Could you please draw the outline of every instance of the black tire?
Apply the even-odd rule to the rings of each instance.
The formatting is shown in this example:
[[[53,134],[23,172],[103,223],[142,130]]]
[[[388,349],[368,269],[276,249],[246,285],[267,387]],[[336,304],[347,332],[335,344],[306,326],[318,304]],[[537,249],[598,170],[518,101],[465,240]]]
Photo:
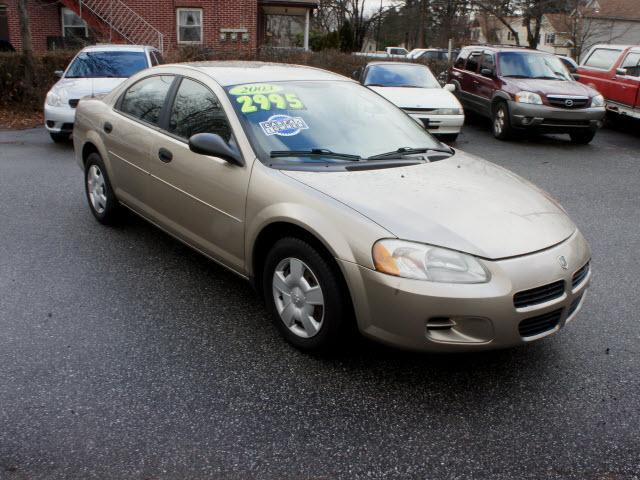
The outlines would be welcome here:
[[[276,242],[266,257],[263,272],[263,290],[265,301],[277,328],[289,343],[301,350],[312,352],[325,352],[333,350],[341,345],[348,337],[350,333],[349,326],[352,320],[352,311],[349,298],[349,293],[338,269],[314,247],[304,240],[294,237],[286,237]],[[278,266],[288,259],[295,259],[303,262],[304,266],[311,270],[322,292],[323,302],[322,311],[322,316],[320,326],[316,334],[304,339],[285,324],[278,311],[274,291],[274,274]],[[301,322],[294,320],[291,327],[299,330],[304,329]],[[317,315],[316,309],[313,315]]]
[[[107,225],[111,225],[119,221],[122,209],[112,189],[108,175],[101,156],[97,153],[91,153],[88,157],[86,162],[84,179],[85,181],[85,192],[88,204],[91,211],[94,216],[101,224]],[[90,176],[95,172],[93,166],[97,169],[99,175],[103,180],[103,184],[98,188],[99,192],[96,190],[92,191],[90,184]],[[96,208],[92,200],[92,195],[95,196],[96,192],[101,193],[104,199],[101,209]]]
[[[53,141],[53,142],[61,144],[62,143],[68,143],[70,140],[70,134],[66,133],[59,133],[49,132],[50,136]]]
[[[440,141],[448,143],[454,143],[457,139],[459,134],[455,133],[457,134],[440,134],[436,136]]]
[[[502,140],[508,140],[512,135],[512,129],[510,121],[510,115],[508,105],[503,100],[494,105],[492,113],[492,132],[495,138]]]
[[[571,142],[575,144],[581,144],[585,145],[590,143],[596,135],[597,129],[590,129],[588,130],[572,132],[570,134]]]

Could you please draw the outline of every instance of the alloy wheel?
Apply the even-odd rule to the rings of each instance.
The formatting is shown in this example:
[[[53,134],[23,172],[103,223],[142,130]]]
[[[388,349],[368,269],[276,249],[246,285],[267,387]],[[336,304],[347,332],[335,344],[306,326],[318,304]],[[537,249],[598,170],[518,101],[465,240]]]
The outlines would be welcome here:
[[[503,107],[498,107],[494,119],[494,131],[496,136],[501,135],[504,129],[505,123],[505,113]]]
[[[285,258],[279,262],[274,272],[272,282],[273,295],[277,311],[282,321],[289,330],[297,336],[303,338],[310,338],[316,335],[322,327],[324,317],[325,307],[323,292],[315,274],[305,263],[296,258]]]

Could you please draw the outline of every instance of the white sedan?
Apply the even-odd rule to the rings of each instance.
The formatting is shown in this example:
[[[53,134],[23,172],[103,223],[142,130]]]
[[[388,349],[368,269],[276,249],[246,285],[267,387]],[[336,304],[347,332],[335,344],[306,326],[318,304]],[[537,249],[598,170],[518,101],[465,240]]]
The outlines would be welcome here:
[[[389,100],[419,122],[431,133],[443,140],[451,142],[456,140],[464,122],[464,112],[460,103],[452,93],[454,85],[446,85],[443,89],[429,68],[424,65],[404,62],[371,62],[357,75],[362,84]]]
[[[47,94],[44,109],[45,125],[53,141],[58,142],[66,141],[72,132],[75,119],[75,110],[80,99],[86,96],[92,96],[108,93],[126,79],[139,71],[163,62],[158,50],[152,47],[144,46],[118,45],[99,45],[87,47],[80,51],[72,61],[64,72],[60,71],[56,72],[60,79]]]

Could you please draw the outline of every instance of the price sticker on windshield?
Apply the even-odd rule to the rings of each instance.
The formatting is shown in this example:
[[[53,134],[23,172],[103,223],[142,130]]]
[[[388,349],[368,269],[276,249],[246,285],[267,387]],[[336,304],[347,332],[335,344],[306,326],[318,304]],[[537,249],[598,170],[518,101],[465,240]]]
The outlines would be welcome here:
[[[237,86],[228,91],[230,94],[236,97],[236,102],[241,105],[241,112],[244,114],[250,114],[260,111],[267,112],[275,110],[300,110],[305,109],[303,102],[298,98],[297,94],[284,92],[281,86],[269,84],[249,84]]]

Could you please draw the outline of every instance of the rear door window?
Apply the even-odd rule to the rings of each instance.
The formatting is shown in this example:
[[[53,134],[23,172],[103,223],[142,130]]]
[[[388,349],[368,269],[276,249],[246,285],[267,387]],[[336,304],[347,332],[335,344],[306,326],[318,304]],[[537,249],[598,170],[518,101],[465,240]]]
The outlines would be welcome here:
[[[606,70],[610,70],[618,59],[620,55],[620,51],[610,49],[598,48],[593,51],[584,64],[585,67]]]
[[[476,72],[481,58],[481,52],[473,52],[468,58],[466,63],[465,70],[471,71],[472,72]]]
[[[173,75],[160,75],[156,76],[148,77],[137,82],[128,89],[124,94],[121,100],[119,108],[121,112],[152,125],[158,125],[160,121],[160,115],[166,99],[169,90],[174,79]]]

